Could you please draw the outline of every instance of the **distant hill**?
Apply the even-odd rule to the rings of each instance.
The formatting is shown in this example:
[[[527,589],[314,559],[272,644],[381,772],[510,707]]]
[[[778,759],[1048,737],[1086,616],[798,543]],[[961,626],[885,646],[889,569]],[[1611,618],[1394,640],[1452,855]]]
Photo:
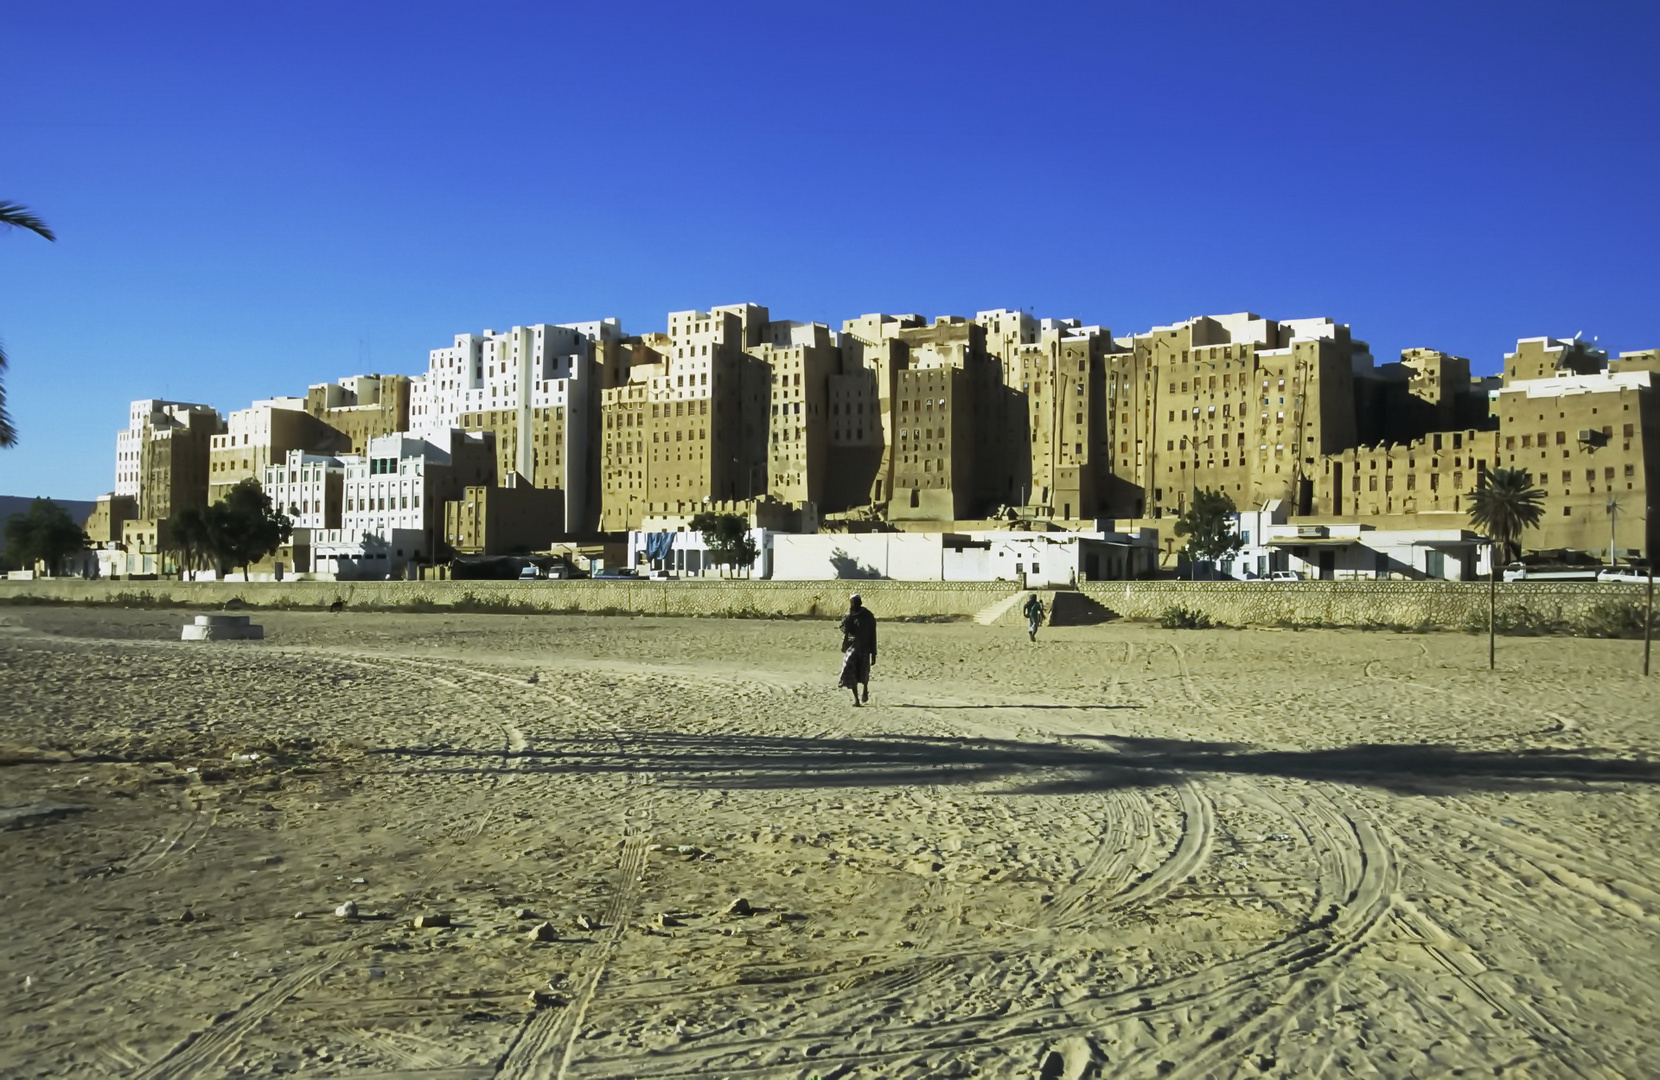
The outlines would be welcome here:
[[[14,513],[26,512],[33,501],[33,497],[0,496],[0,551],[4,550],[3,522]],[[84,523],[95,507],[96,502],[61,499],[51,499],[78,522]]]

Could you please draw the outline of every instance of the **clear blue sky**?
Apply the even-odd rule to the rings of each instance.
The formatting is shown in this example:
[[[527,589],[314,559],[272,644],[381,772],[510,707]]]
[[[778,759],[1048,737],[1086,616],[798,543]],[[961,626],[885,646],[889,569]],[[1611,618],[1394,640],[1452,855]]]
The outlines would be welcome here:
[[[1654,78],[1660,3],[1353,3],[817,4],[59,3],[18,4],[9,12],[0,87],[0,198],[30,205],[59,232],[56,245],[16,230],[0,238],[0,331],[13,360],[6,386],[23,443],[0,454],[0,494],[90,498],[113,487],[114,438],[131,399],[163,395],[231,408],[362,371],[415,373],[456,332],[618,316],[632,333],[664,328],[666,311],[753,300],[780,317],[830,322],[874,310],[935,315],[1007,306],[1108,325],[1120,335],[1200,314],[1250,310],[1275,318],[1328,316],[1351,324],[1382,361],[1420,344],[1458,352],[1490,372],[1518,336],[1592,334],[1613,351],[1660,346],[1660,80]]]

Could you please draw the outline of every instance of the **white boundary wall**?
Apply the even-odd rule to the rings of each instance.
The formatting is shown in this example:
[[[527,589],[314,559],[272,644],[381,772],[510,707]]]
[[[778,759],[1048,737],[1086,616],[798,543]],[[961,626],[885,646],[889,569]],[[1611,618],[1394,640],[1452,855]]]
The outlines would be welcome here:
[[[816,534],[812,535],[776,534],[772,537],[773,556],[772,579],[782,581],[818,581],[834,579],[886,579],[908,581],[944,581],[943,541],[940,534],[884,533]]]

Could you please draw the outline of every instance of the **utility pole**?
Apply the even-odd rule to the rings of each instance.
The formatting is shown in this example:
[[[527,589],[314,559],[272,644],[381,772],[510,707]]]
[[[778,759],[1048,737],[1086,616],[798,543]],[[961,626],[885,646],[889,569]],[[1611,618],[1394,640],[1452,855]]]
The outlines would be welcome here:
[[[1489,557],[1489,671],[1494,670],[1495,666],[1496,604],[1496,553],[1494,541],[1490,538],[1488,543]]]
[[[1654,598],[1654,572],[1652,554],[1646,561],[1647,565],[1647,586],[1645,612],[1644,635],[1643,673],[1646,678],[1650,673],[1650,660],[1653,624],[1654,618],[1653,608]]]
[[[1606,507],[1610,522],[1610,542],[1607,563],[1610,567],[1617,565],[1616,546],[1616,523],[1619,506],[1618,500],[1611,495],[1607,502]]]

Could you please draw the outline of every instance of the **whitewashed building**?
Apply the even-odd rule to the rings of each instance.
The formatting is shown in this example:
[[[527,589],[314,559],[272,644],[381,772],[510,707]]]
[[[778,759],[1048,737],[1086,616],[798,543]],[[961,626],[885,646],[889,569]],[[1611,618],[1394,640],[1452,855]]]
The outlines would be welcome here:
[[[277,511],[288,516],[296,529],[337,529],[342,527],[346,462],[355,458],[313,454],[292,449],[283,461],[266,467],[262,479],[262,486]]]
[[[141,494],[142,476],[142,452],[147,435],[156,428],[173,426],[181,422],[184,415],[192,413],[207,414],[217,418],[218,412],[209,405],[159,399],[141,399],[130,404],[128,427],[117,433],[117,456],[114,495],[138,498]]]
[[[489,432],[469,433],[454,429],[422,435],[394,434],[372,438],[367,456],[343,458],[343,502],[339,528],[312,532],[312,569],[342,578],[375,579],[401,576],[410,563],[432,562],[442,557],[443,502],[461,497],[467,485],[494,484],[494,438]]]
[[[444,431],[456,426],[496,432],[500,473],[515,472],[537,487],[561,489],[565,494],[565,521],[573,527],[589,527],[598,520],[598,465],[600,357],[605,348],[622,341],[622,329],[616,318],[560,325],[540,324],[456,335],[452,346],[430,351],[428,372],[411,380],[409,425],[412,432]]]
[[[1157,571],[1158,533],[1150,528],[1131,532],[1062,532],[995,531],[952,533],[869,532],[804,535],[777,534],[770,537],[770,576],[777,580],[880,579],[915,581],[1018,581],[1034,588],[1063,587],[1089,580],[1123,580],[1150,577]]]
[[[1487,575],[1489,554],[1482,538],[1463,528],[1378,529],[1357,521],[1312,522],[1306,519],[1288,523],[1282,502],[1274,499],[1261,509],[1234,515],[1242,546],[1238,552],[1216,565],[1218,578],[1246,580],[1265,578],[1273,571],[1292,571],[1309,580],[1476,580]]]
[[[653,573],[665,573],[677,578],[700,578],[745,577],[763,579],[771,576],[774,539],[781,534],[769,529],[756,527],[747,530],[747,534],[756,546],[757,556],[753,565],[747,568],[714,563],[701,533],[688,529],[630,530],[627,535],[628,566],[643,578]]]

